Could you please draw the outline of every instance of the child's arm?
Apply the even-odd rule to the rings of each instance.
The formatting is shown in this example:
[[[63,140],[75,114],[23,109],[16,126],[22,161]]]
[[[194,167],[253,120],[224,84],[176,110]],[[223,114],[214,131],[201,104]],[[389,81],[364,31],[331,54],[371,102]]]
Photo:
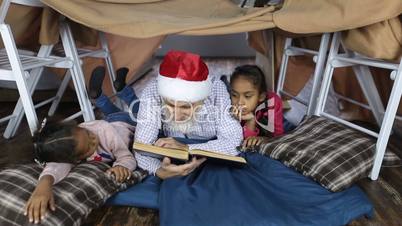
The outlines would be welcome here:
[[[253,137],[258,136],[259,132],[260,132],[256,125],[255,119],[253,117],[253,119],[246,122],[243,127],[243,137],[246,139],[250,137]]]
[[[249,137],[258,136],[259,132],[260,132],[258,126],[257,128],[255,116],[251,111],[250,113],[246,115],[242,115],[241,113],[241,109],[238,108],[240,107],[234,106],[231,109],[231,114],[233,117],[241,122],[244,122],[242,129],[243,131],[243,135],[244,139],[248,138]]]
[[[136,166],[136,162],[134,157],[132,153],[129,150],[127,146],[124,142],[119,136],[114,136],[116,137],[111,138],[111,149],[113,153],[115,160],[113,164],[113,167],[118,166],[122,166],[130,170],[131,171],[135,170]]]
[[[54,163],[50,162],[52,163],[47,163],[39,178],[38,184],[35,189],[27,203],[25,207],[25,213],[28,217],[30,222],[38,223],[43,220],[46,215],[46,213],[49,206],[52,211],[56,210],[52,191],[52,185],[57,183],[61,180],[68,174],[71,169],[73,165],[68,163]]]
[[[29,222],[33,222],[36,224],[43,220],[46,215],[46,213],[49,206],[52,211],[55,211],[55,204],[53,195],[52,190],[52,186],[54,182],[54,178],[49,175],[44,175],[39,181],[37,186],[33,192],[25,207],[25,215],[29,217]]]
[[[251,136],[249,137],[243,141],[242,147],[243,149],[247,149],[253,147],[261,145],[263,143],[267,142],[269,138],[268,137],[258,136]]]
[[[54,180],[54,183],[52,184],[56,184],[59,182],[68,175],[73,166],[72,164],[68,163],[64,163],[48,162],[50,163],[46,163],[46,165],[39,177],[39,181],[43,176],[47,175],[52,176]]]
[[[108,173],[112,173],[115,175],[116,179],[118,182],[122,182],[130,178],[132,172],[136,167],[136,163],[135,159],[133,155],[129,150],[126,143],[118,136],[112,136],[114,137],[109,137],[110,141],[110,147],[112,151],[115,158],[115,160],[111,169],[107,170]]]
[[[273,135],[274,137],[278,136],[283,135],[284,131],[283,124],[283,107],[282,100],[277,94],[273,92],[269,92],[268,95],[268,97],[270,101],[273,100],[274,106],[273,104],[274,118],[272,119],[268,118],[268,120],[273,120],[274,126],[274,130]]]

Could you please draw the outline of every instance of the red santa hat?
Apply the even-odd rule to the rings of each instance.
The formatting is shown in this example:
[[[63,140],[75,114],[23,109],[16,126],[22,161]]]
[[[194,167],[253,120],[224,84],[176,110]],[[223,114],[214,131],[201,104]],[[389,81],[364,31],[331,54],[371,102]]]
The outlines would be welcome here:
[[[160,96],[176,101],[181,101],[196,102],[207,98],[211,92],[212,83],[208,77],[209,73],[207,66],[200,56],[195,54],[181,51],[169,51],[164,58],[160,66],[157,80],[158,92]]]

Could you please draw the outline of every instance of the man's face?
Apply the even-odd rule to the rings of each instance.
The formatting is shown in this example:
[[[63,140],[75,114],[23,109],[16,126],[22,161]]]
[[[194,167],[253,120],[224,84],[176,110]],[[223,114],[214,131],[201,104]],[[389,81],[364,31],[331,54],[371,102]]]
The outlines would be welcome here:
[[[203,102],[201,101],[193,103],[179,101],[175,101],[163,99],[163,113],[165,117],[164,120],[164,125],[165,129],[171,132],[179,132],[185,134],[189,133],[192,129],[196,121],[196,117],[195,115],[199,110],[202,106]]]
[[[188,102],[180,101],[175,101],[167,99],[164,99],[164,107],[167,111],[168,116],[168,121],[173,121],[176,123],[186,123],[186,122],[194,120],[195,114],[200,108],[202,106],[203,102],[204,101],[200,101],[192,103]]]

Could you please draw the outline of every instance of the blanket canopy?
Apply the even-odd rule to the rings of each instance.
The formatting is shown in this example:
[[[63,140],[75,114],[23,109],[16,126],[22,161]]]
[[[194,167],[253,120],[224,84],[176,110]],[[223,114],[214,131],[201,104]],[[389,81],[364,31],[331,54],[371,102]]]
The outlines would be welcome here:
[[[99,30],[124,36],[136,38],[143,38],[171,34],[204,35],[233,33],[258,30],[275,27],[294,33],[319,33],[353,29],[384,21],[396,17],[402,13],[402,0],[389,0],[385,2],[374,0],[357,0],[353,1],[335,0],[285,0],[282,7],[251,8],[247,9],[238,7],[235,3],[229,0],[141,0],[71,0],[67,1],[49,0],[41,0],[46,4],[77,22]]]
[[[343,31],[343,43],[350,49],[370,57],[400,62],[402,54],[402,0],[396,0],[381,1],[375,0],[356,0],[352,1],[338,0],[284,0],[282,5],[260,8],[241,8],[232,0],[70,0],[66,1],[54,0],[40,0],[50,7],[43,9],[12,5],[6,19],[13,29],[18,44],[27,46],[31,42],[37,43],[37,33],[41,44],[54,44],[58,42],[58,12],[64,15],[76,23],[71,24],[75,39],[82,44],[92,45],[96,43],[96,30],[106,31],[114,63],[116,68],[125,66],[130,68],[130,73],[136,72],[144,62],[151,57],[166,36],[171,34],[188,35],[216,35],[243,32],[249,32],[249,42],[251,46],[265,55],[269,46],[263,38],[261,30],[274,28],[274,31],[287,31],[285,35],[280,32],[275,32],[275,58],[279,64],[285,36],[295,34],[299,37],[308,36],[301,41],[314,44],[304,47],[318,47],[319,41],[316,35],[325,32]],[[292,66],[289,71],[291,82],[287,84],[288,88],[296,94],[308,79],[314,66],[306,60],[299,61],[290,61],[291,65],[299,65],[293,72],[299,78],[305,74],[306,80],[292,79]],[[339,78],[335,85],[338,90],[344,90],[343,94],[352,97],[357,100],[364,100],[363,96],[352,91],[358,86],[357,82]],[[392,83],[386,82],[389,72],[385,71],[378,73],[374,72],[376,80],[385,102]],[[99,61],[87,59],[84,65],[84,71],[87,77],[93,68],[98,65]],[[339,69],[340,73],[352,75],[353,72]],[[339,86],[348,84],[349,88]],[[398,112],[402,113],[402,106]],[[110,87],[105,90],[111,91]]]
[[[348,30],[344,37],[346,45],[350,48],[372,57],[393,60],[399,60],[402,52],[402,28],[400,15],[402,11],[402,0],[389,0],[385,2],[374,0],[357,0],[353,1],[335,0],[285,0],[282,5],[259,8],[241,8],[231,0],[96,0],[71,0],[67,1],[51,0],[41,0],[47,5],[76,22],[104,32],[132,38],[147,38],[171,34],[192,35],[215,35],[254,31],[278,27],[277,28],[291,33],[310,34]],[[51,13],[46,13],[41,20],[50,23],[57,23],[57,20],[49,20],[48,16],[56,16]],[[44,26],[49,34],[56,34],[58,33],[47,28],[57,28],[57,26]]]

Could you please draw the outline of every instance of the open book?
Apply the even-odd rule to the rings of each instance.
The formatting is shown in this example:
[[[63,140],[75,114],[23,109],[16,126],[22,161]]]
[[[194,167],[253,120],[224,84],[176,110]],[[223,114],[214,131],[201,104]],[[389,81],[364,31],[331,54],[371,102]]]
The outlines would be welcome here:
[[[214,160],[223,161],[229,163],[241,164],[242,165],[247,164],[246,160],[242,157],[229,155],[210,151],[196,149],[190,150],[175,149],[171,148],[160,147],[152,145],[139,143],[135,142],[133,146],[134,151],[148,156],[160,158],[164,157],[168,157],[181,162],[185,162],[191,159],[192,156],[205,157],[210,160]]]

